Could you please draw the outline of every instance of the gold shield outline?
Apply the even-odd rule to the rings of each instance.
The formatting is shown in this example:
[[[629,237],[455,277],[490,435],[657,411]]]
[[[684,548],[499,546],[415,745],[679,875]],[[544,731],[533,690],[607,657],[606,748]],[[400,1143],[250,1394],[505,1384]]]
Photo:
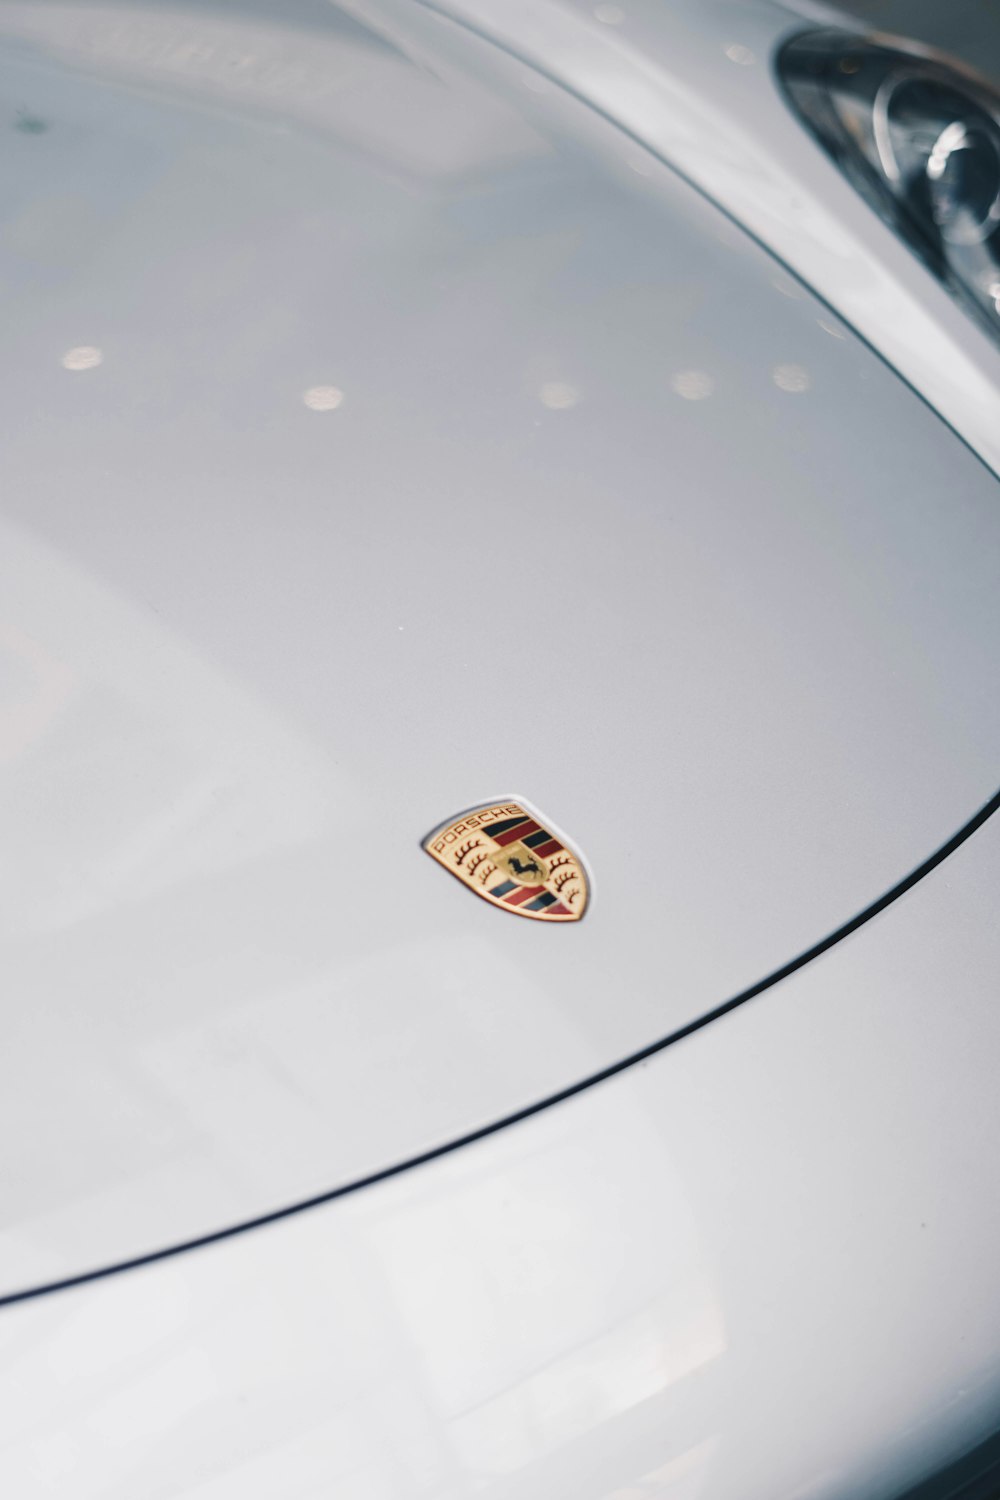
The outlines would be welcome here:
[[[498,908],[532,919],[552,923],[572,923],[581,920],[590,905],[591,885],[583,858],[547,817],[521,796],[510,796],[476,804],[437,825],[422,841],[422,848],[441,866],[475,894]]]

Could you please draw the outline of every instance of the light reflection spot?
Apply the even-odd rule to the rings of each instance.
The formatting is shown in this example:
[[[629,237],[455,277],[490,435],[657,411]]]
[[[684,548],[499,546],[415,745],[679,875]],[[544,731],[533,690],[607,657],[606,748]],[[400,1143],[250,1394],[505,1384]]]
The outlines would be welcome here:
[[[809,374],[803,366],[797,364],[790,363],[777,365],[772,372],[772,378],[776,386],[783,391],[791,393],[800,393],[809,389],[811,384]]]
[[[621,6],[611,3],[602,3],[595,6],[593,12],[595,18],[604,24],[616,26],[622,24],[625,19],[625,12]]]
[[[564,410],[569,409],[577,405],[580,399],[580,391],[573,385],[563,382],[549,382],[542,385],[539,391],[539,399],[544,406],[551,410]]]
[[[742,66],[750,66],[756,62],[756,56],[750,48],[742,44],[734,43],[725,47],[725,55],[731,61]]]
[[[827,320],[820,318],[818,321],[818,326],[829,335],[842,341],[845,337],[844,330]]]
[[[103,355],[101,349],[95,346],[75,346],[67,351],[62,357],[61,362],[64,368],[70,371],[86,371],[97,367],[102,363]]]
[[[713,379],[706,371],[694,370],[679,371],[672,377],[671,386],[675,393],[686,400],[695,401],[704,399],[712,395],[716,384]]]
[[[334,386],[328,385],[318,385],[307,389],[303,394],[302,399],[306,407],[312,411],[323,412],[336,410],[341,404],[344,398],[342,390]]]
[[[626,164],[636,174],[647,178],[653,174],[653,165],[649,158],[643,155],[636,153],[626,157]]]
[[[784,276],[775,276],[771,282],[772,286],[782,295],[791,300],[804,300],[805,291],[795,282]]]

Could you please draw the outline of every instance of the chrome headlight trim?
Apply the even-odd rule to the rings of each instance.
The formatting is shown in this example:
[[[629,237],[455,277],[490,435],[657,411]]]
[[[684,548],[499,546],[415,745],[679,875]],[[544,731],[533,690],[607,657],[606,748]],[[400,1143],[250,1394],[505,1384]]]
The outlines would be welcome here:
[[[1000,99],[979,76],[941,57],[893,39],[870,39],[837,29],[800,33],[785,44],[777,58],[777,74],[794,111],[864,199],[924,263],[971,316],[1000,343]]]

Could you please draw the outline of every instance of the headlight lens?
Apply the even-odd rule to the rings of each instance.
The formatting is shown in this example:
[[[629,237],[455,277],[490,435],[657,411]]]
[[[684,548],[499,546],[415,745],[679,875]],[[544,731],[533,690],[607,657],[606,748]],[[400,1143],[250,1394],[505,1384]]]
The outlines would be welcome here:
[[[978,80],[932,58],[837,31],[821,31],[796,37],[783,48],[777,66],[793,107],[858,190],[920,256],[959,301],[1000,339],[1000,101]]]

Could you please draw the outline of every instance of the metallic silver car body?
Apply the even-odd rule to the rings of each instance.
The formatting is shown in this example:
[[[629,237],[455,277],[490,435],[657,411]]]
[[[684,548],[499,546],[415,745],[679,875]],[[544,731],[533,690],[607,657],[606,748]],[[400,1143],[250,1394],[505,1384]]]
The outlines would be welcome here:
[[[21,1500],[312,1500],[801,1500],[896,1500],[989,1437],[1000,1409],[1000,1211],[992,1168],[1000,1132],[997,884],[1000,879],[1000,820],[994,819],[881,915],[762,997],[599,1086],[416,1170],[269,1227],[0,1312],[0,1482]],[[950,1475],[913,1500],[955,1500]],[[983,1453],[961,1459],[974,1476]]]
[[[705,5],[665,5],[656,0],[601,7],[582,0],[431,0],[435,9],[454,16],[586,100],[695,183],[830,302],[956,429],[996,472],[1000,472],[1000,426],[996,419],[996,395],[1000,380],[1000,352],[862,199],[790,117],[781,89],[774,82],[774,56],[782,39],[816,22],[863,29],[832,7],[803,0],[786,5],[768,0],[711,0]]]
[[[635,140],[510,57],[419,7],[379,7],[381,33],[344,18],[313,27],[268,12],[11,4],[1,10],[10,134],[3,172],[8,286],[3,582],[13,680],[2,836],[6,869],[4,969],[18,1015],[0,1089],[13,1241],[2,1261],[4,1289],[79,1272],[217,1229],[378,1171],[534,1104],[696,1020],[819,942],[905,876],[967,821],[995,790],[1000,702],[987,688],[997,651],[1000,518],[994,480],[939,419],[810,292]],[[555,933],[500,918],[436,875],[419,850],[420,835],[463,805],[521,792],[577,840],[595,875],[594,907],[576,931]]]
[[[320,1494],[346,1500],[890,1500],[988,1436],[1000,1402],[1000,1226],[990,1176],[1000,1136],[996,1074],[1000,828],[994,818],[890,906],[754,1002],[574,1098],[347,1198],[181,1255],[176,1242],[403,1160],[584,1078],[790,960],[919,864],[991,794],[996,776],[996,486],[944,426],[825,308],[636,142],[530,68],[416,6],[364,7],[382,40],[340,11],[242,2],[217,8],[2,6],[3,263],[12,298],[4,356],[2,841],[5,887],[1,1290],[30,1293],[0,1314],[0,1491],[23,1500],[283,1500]],[[780,110],[765,64],[788,19],[776,6],[471,5],[462,14],[524,59],[544,24],[547,72],[602,109],[655,102],[680,166],[745,220],[770,212],[774,245],[990,458],[991,352],[857,206]],[[419,834],[466,802],[516,790],[563,823],[597,876],[585,922],[557,933],[487,910],[419,854]],[[165,1260],[42,1297],[39,1286],[149,1252]]]

